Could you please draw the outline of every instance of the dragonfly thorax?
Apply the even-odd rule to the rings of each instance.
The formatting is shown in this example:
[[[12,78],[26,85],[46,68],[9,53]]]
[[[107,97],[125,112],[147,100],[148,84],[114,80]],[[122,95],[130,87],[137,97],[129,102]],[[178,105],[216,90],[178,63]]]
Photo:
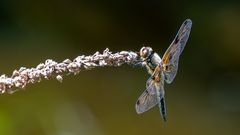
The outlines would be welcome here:
[[[151,56],[152,57],[150,57],[147,59],[146,60],[147,64],[152,68],[154,69],[160,64],[161,60],[161,59],[157,53],[153,52]]]

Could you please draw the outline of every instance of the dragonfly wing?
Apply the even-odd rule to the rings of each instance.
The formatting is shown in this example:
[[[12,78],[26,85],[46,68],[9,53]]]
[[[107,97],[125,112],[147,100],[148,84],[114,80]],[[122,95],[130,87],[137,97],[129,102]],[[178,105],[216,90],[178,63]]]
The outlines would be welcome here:
[[[149,79],[147,81],[146,86],[146,90],[147,90],[149,94],[154,95],[152,94],[156,94],[156,90],[159,88],[157,88],[158,86],[157,82],[154,82],[156,81],[151,78],[153,77],[149,77]],[[155,85],[155,83],[156,83],[156,84]],[[152,87],[149,87],[150,86]]]
[[[165,53],[162,59],[162,64],[164,71],[165,81],[169,84],[172,82],[176,75],[178,67],[179,56],[180,56],[186,44],[191,30],[192,22],[190,19],[186,19],[180,28],[175,38]]]
[[[149,86],[147,88],[138,99],[135,106],[136,110],[137,113],[140,114],[146,111],[147,111],[152,108],[158,103],[157,96],[157,90],[159,89],[158,86],[157,82],[156,82],[150,78],[147,82],[149,82]]]

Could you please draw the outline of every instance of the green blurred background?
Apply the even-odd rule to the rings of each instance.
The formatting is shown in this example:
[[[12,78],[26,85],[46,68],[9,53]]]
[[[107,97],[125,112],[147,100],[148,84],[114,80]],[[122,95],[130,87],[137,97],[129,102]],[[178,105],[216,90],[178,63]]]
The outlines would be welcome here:
[[[187,18],[192,19],[193,25],[189,40],[186,47],[181,56],[178,74],[172,84],[165,86],[168,117],[168,121],[164,126],[157,107],[141,115],[137,115],[135,111],[135,102],[145,88],[145,82],[149,76],[144,68],[134,68],[126,65],[118,68],[105,68],[82,72],[75,76],[71,75],[64,78],[62,84],[53,79],[29,86],[24,90],[19,91],[11,95],[5,94],[0,96],[0,135],[149,135],[168,135],[172,134],[185,135],[236,135],[240,133],[240,24],[240,3],[230,0],[220,1],[216,0],[188,1],[170,0],[166,1],[154,0],[142,0],[134,1],[126,0],[104,1],[50,0],[23,0],[19,1],[11,0],[0,0],[0,42],[1,46],[0,61],[0,74],[10,75],[12,71],[22,66],[33,67],[49,58],[59,61],[68,58],[72,59],[79,55],[86,54],[92,54],[97,51],[101,51],[108,47],[113,51],[129,50],[138,51],[143,46],[150,46],[162,56],[174,37],[183,21]]]

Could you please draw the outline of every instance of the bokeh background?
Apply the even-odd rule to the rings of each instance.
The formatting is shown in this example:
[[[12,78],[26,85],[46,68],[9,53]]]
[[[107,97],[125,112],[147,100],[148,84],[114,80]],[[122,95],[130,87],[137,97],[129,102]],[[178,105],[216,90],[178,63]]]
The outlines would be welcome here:
[[[11,75],[12,71],[22,66],[27,67],[33,67],[49,58],[59,61],[68,58],[72,59],[79,55],[86,54],[92,54],[97,51],[102,51],[107,47],[114,52],[125,50],[139,51],[142,46],[150,46],[162,56],[174,37],[183,21],[187,18],[192,19],[193,25],[189,40],[181,56],[178,74],[172,84],[165,86],[168,117],[167,122],[164,126],[157,107],[141,115],[137,115],[135,111],[135,102],[145,88],[145,82],[149,76],[144,68],[134,68],[126,65],[118,68],[105,68],[82,72],[76,76],[72,75],[65,77],[62,84],[53,79],[29,86],[24,90],[19,91],[11,95],[5,94],[0,96],[0,135],[150,135],[168,135],[172,134],[185,135],[236,135],[240,133],[240,24],[240,3],[232,0],[221,1],[217,0],[185,1],[170,0],[166,1],[156,0],[141,0],[135,1],[125,0],[105,1],[47,0],[23,0],[19,1],[11,0],[0,0],[0,62],[0,74]]]

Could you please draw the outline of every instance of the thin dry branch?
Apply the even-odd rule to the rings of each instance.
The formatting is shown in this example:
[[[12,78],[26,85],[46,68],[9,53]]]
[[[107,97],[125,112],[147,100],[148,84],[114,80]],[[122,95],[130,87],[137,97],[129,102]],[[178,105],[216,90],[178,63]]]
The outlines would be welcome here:
[[[13,72],[10,78],[4,74],[0,76],[0,93],[12,93],[27,86],[27,84],[40,82],[43,78],[47,79],[51,78],[55,78],[59,81],[62,82],[63,78],[63,76],[71,73],[76,74],[83,70],[87,70],[98,67],[113,66],[118,67],[116,66],[121,66],[122,64],[137,65],[142,65],[142,62],[138,54],[134,52],[130,51],[123,51],[115,53],[110,52],[108,48],[104,50],[102,54],[98,52],[92,55],[86,56],[84,55],[76,57],[73,61],[67,59],[62,62],[59,63],[54,61],[50,59],[46,60],[45,63],[40,63],[37,67],[33,68],[28,68],[22,67],[18,70],[13,71]]]

